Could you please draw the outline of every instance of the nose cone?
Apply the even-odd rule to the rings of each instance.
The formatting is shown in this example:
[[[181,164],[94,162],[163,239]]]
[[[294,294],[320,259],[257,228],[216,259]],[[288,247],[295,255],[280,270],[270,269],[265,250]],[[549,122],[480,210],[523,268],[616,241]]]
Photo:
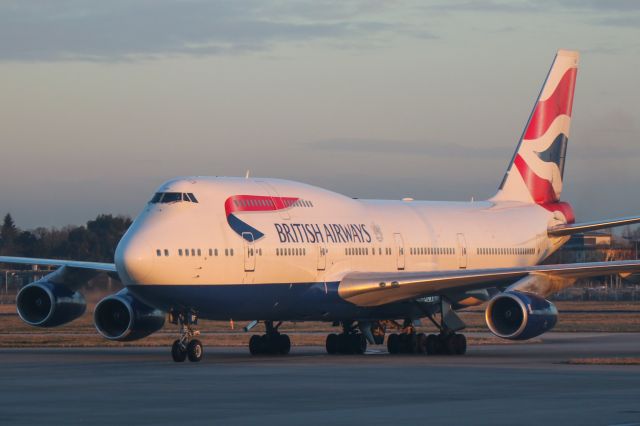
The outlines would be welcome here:
[[[123,284],[127,285],[134,284],[141,284],[145,283],[145,279],[151,275],[153,271],[155,257],[155,253],[147,242],[143,235],[132,232],[128,232],[119,243],[116,249],[115,258],[116,267]]]

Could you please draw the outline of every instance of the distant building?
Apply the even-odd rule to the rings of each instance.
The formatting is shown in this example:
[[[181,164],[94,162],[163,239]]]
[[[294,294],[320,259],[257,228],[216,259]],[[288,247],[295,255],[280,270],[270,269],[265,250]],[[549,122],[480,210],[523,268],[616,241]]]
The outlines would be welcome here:
[[[612,237],[611,233],[596,231],[591,232],[581,233],[572,235],[569,240],[564,246],[564,248],[572,250],[581,249],[608,248],[612,246]]]

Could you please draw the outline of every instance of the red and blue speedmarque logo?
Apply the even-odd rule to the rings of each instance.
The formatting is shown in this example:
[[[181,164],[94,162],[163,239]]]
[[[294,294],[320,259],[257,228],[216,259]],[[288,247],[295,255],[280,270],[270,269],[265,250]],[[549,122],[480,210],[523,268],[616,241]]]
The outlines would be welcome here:
[[[289,209],[300,199],[292,197],[277,197],[249,195],[235,195],[228,198],[225,202],[225,211],[228,224],[238,235],[248,241],[254,241],[262,238],[264,234],[238,218],[236,214],[243,212],[270,212]]]

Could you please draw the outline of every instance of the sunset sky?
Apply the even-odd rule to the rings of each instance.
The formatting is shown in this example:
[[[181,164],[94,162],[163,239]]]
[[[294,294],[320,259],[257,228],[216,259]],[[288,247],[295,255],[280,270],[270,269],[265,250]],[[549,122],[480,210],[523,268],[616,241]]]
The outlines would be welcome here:
[[[10,211],[21,228],[83,223],[101,213],[136,215],[163,180],[182,175],[245,175],[288,178],[328,188],[355,197],[460,200],[487,198],[497,189],[557,48],[577,49],[581,53],[562,198],[574,206],[578,221],[640,213],[640,2],[636,1],[308,1],[3,1],[0,8],[0,215]]]

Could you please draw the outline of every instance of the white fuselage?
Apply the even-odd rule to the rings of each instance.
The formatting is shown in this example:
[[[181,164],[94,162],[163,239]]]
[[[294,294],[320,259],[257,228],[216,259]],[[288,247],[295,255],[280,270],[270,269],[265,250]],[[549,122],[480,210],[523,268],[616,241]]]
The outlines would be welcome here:
[[[198,202],[149,203],[122,240],[116,253],[116,264],[125,286],[229,286],[270,284],[291,286],[313,283],[338,283],[347,273],[360,271],[379,272],[453,270],[464,268],[476,269],[535,265],[557,249],[565,240],[547,238],[547,228],[554,223],[554,214],[539,206],[525,203],[386,201],[352,199],[339,194],[297,182],[269,179],[215,178],[194,177],[168,181],[157,192],[193,194]],[[229,211],[235,209],[230,213],[251,231],[244,234],[230,225]],[[272,198],[277,205],[279,200],[291,199],[278,210],[263,209]]]

